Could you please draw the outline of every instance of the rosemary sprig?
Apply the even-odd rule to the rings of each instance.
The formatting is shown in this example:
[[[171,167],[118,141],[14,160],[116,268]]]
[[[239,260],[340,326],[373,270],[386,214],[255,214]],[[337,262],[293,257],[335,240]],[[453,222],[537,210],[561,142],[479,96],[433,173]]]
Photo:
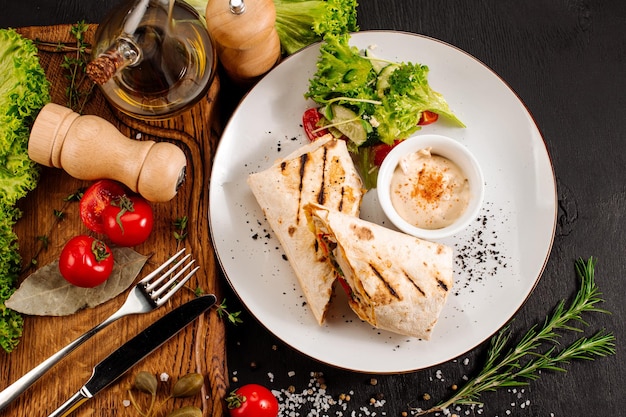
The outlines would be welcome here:
[[[539,372],[544,370],[566,372],[562,365],[576,359],[589,360],[615,354],[615,336],[602,330],[589,337],[581,337],[563,349],[557,349],[560,331],[582,332],[583,330],[570,324],[577,322],[587,327],[588,323],[583,319],[583,313],[595,312],[609,313],[595,306],[603,301],[594,280],[595,258],[590,258],[587,262],[579,258],[576,263],[576,271],[581,281],[581,285],[571,305],[566,308],[564,299],[559,303],[553,312],[540,327],[536,325],[531,328],[514,347],[503,354],[510,339],[511,334],[508,326],[504,328],[491,339],[485,364],[479,374],[469,380],[450,398],[427,410],[421,411],[416,415],[423,415],[444,410],[454,405],[480,405],[479,397],[482,393],[495,390],[502,387],[512,387],[525,386],[540,376]]]

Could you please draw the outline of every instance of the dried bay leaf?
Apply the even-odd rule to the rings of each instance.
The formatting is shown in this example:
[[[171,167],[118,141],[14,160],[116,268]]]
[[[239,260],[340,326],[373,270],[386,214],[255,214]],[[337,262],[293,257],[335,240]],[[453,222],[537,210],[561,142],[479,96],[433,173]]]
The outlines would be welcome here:
[[[105,302],[115,297],[131,286],[149,257],[140,254],[129,248],[111,247],[115,261],[112,273],[108,280],[95,288],[84,288],[72,285],[65,280],[60,273],[57,260],[41,268],[26,278],[12,296],[5,302],[5,306],[22,314],[42,316],[63,316],[75,313],[85,308],[92,308]]]

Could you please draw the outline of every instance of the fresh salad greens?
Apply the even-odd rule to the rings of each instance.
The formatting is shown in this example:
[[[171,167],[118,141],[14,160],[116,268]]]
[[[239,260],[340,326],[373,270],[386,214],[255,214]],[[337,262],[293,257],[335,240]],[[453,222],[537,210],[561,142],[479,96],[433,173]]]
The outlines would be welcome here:
[[[274,0],[276,15],[275,27],[280,39],[283,55],[290,55],[309,45],[320,41],[328,34],[335,35],[358,31],[357,14],[358,5],[357,0]],[[201,16],[205,17],[207,0],[186,0]]]
[[[358,31],[357,14],[358,4],[356,0],[274,0],[276,11],[276,29],[280,38],[283,51],[287,54],[291,54],[313,43],[320,41],[327,35],[338,35]]]
[[[393,146],[398,141],[404,140],[417,131],[427,115],[443,116],[456,126],[465,127],[464,123],[456,117],[441,94],[433,90],[428,83],[429,68],[425,65],[385,61],[372,55],[370,50],[363,52],[350,44],[350,34],[327,35],[321,45],[316,72],[310,82],[305,97],[310,98],[320,106],[319,112],[323,116],[317,123],[319,129],[327,129],[349,139],[349,149],[354,155],[367,188],[374,187],[378,164],[374,162],[380,149],[377,145]]]
[[[4,305],[5,301],[13,294],[21,267],[21,261],[18,249],[17,237],[12,229],[21,214],[15,203],[37,186],[38,171],[34,162],[28,158],[27,149],[30,128],[39,110],[50,100],[49,85],[38,59],[35,44],[11,29],[0,29],[0,345],[7,352],[12,351],[18,343],[22,332],[23,319],[20,315]]]

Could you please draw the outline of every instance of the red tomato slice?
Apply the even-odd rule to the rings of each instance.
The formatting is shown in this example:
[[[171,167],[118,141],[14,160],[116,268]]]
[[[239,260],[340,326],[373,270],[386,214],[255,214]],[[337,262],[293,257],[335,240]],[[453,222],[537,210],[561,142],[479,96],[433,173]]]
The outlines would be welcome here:
[[[97,233],[101,233],[104,231],[102,219],[102,212],[110,203],[115,198],[117,198],[126,193],[126,189],[122,184],[112,180],[104,179],[93,183],[84,193],[80,203],[80,218],[87,228]]]
[[[427,111],[423,111],[419,123],[418,121],[418,125],[427,125],[436,122],[438,119],[439,115],[436,113],[429,111],[425,110]]]
[[[154,219],[152,207],[144,198],[138,195],[123,195],[112,200],[109,205],[105,207],[101,214],[103,229],[103,233],[114,243],[120,246],[130,247],[138,245],[144,242],[150,235],[153,227]]]
[[[329,133],[328,129],[320,129],[319,123],[322,117],[317,108],[308,108],[304,113],[302,118],[303,126],[306,134],[310,141],[314,141],[316,139]]]
[[[91,288],[100,285],[110,277],[114,263],[113,255],[109,247],[105,243],[90,236],[83,235],[79,235],[68,241],[62,250],[59,259],[59,269],[61,274],[66,280],[72,284],[80,287]]]
[[[391,151],[394,147],[402,141],[397,139],[392,145],[385,144],[383,143],[372,146],[373,158],[374,165],[378,167],[382,165],[384,159]]]
[[[338,277],[338,279],[343,289],[348,296],[352,298],[352,290],[351,288],[345,279],[346,278],[340,277]]]

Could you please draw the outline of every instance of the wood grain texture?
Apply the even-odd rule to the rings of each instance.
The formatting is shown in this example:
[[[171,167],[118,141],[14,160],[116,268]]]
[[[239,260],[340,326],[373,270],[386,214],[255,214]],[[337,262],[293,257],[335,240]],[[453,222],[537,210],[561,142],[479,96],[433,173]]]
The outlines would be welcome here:
[[[184,150],[188,162],[186,180],[174,199],[166,203],[153,204],[156,224],[149,240],[134,249],[151,257],[140,276],[144,275],[169,257],[177,248],[172,221],[185,215],[189,217],[188,236],[182,244],[188,248],[201,268],[185,290],[171,299],[165,307],[145,315],[125,317],[105,329],[62,361],[0,415],[6,416],[48,415],[85,383],[91,374],[92,367],[116,348],[175,306],[195,296],[192,289],[199,287],[221,299],[220,280],[211,242],[208,220],[208,186],[212,161],[221,128],[218,100],[220,80],[216,77],[206,97],[193,108],[177,117],[166,121],[138,121],[113,110],[98,90],[85,109],[84,114],[95,114],[113,123],[125,136],[142,140],[169,141]],[[100,417],[137,415],[133,409],[122,404],[129,397],[126,391],[138,370],[146,370],[156,374],[167,373],[172,378],[162,386],[162,398],[174,380],[189,372],[198,372],[204,375],[205,383],[202,394],[193,398],[170,401],[164,406],[164,412],[177,406],[195,405],[203,409],[203,416],[220,416],[224,414],[223,399],[226,389],[225,329],[215,310],[211,310],[172,339],[115,383],[77,410],[73,415]],[[21,202],[23,216],[16,225],[21,254],[25,265],[32,259],[37,259],[37,265],[45,265],[57,257],[66,241],[72,236],[89,232],[80,221],[77,203],[65,203],[64,198],[90,182],[75,180],[60,169],[42,168],[39,186]],[[25,317],[24,335],[17,349],[9,355],[0,355],[0,386],[6,386],[63,346],[106,318],[120,306],[126,297],[124,293],[105,304],[64,317]],[[40,60],[52,84],[52,102],[65,105],[65,79],[60,64],[64,56],[53,46],[40,45]],[[69,34],[69,25],[20,28],[20,32],[29,38],[52,44],[74,42]],[[48,236],[49,246],[42,250],[38,236]],[[62,221],[56,221],[53,210],[62,210],[65,214]],[[87,34],[92,37],[95,29],[93,24]],[[23,274],[23,279],[32,268]]]

